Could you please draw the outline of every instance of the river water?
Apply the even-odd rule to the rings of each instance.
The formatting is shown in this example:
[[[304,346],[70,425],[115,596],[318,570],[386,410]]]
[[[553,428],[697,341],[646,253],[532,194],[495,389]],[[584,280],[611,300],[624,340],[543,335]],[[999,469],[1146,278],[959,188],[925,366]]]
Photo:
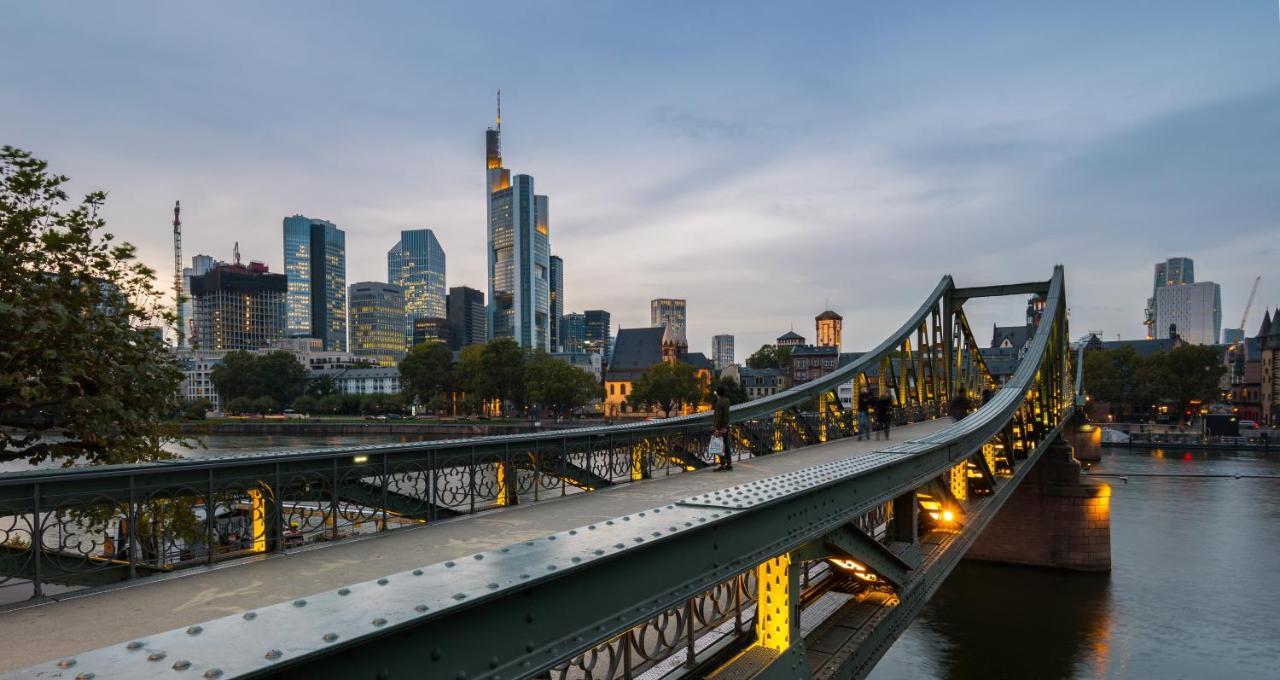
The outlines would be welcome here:
[[[1103,448],[1103,460],[1092,469],[1093,474],[1226,475],[1271,475],[1277,478],[1129,477],[1127,483],[1112,477],[1112,571],[1109,575],[1079,574],[963,562],[871,674],[871,680],[1121,678],[1199,679],[1280,678],[1280,587],[1280,457],[1248,452],[1133,451]]]

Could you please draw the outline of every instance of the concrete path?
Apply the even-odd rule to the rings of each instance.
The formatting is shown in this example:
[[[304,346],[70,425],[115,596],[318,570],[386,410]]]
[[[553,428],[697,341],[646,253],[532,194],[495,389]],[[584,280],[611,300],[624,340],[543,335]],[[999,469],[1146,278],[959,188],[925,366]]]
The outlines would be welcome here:
[[[872,451],[885,442],[841,440],[735,463],[734,471],[720,474],[709,469],[626,484],[591,493],[577,494],[529,505],[505,508],[425,526],[408,528],[286,554],[267,556],[104,588],[71,593],[0,614],[0,672],[20,668],[238,612],[526,540],[647,509],[679,499]],[[893,443],[921,437],[951,423],[940,419],[894,429]]]

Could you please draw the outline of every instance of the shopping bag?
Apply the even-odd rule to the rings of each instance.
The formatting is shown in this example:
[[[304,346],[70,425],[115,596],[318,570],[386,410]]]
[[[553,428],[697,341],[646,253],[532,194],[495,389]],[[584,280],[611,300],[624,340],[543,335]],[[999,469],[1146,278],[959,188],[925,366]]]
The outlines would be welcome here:
[[[713,458],[717,458],[724,453],[724,442],[722,437],[718,435],[713,435],[708,445],[707,452],[708,457]]]

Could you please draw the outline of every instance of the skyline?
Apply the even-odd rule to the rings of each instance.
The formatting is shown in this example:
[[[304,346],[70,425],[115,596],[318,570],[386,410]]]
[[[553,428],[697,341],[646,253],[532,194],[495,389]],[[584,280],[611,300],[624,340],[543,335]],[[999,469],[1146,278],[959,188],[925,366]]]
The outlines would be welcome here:
[[[1221,7],[1138,3],[1120,7],[886,9],[832,8],[828,27],[765,6],[734,14],[707,7],[669,7],[670,24],[604,7],[575,12],[512,7],[525,31],[485,22],[488,13],[416,8],[298,13],[282,6],[193,13],[160,5],[128,10],[13,7],[0,51],[12,63],[34,52],[48,58],[12,76],[0,112],[7,143],[26,148],[72,178],[72,191],[107,190],[110,231],[135,244],[163,286],[171,276],[170,206],[183,201],[184,257],[202,253],[228,261],[235,240],[246,256],[284,272],[278,231],[281,218],[298,212],[331,221],[347,232],[347,281],[383,280],[385,253],[404,229],[433,228],[451,259],[447,285],[485,289],[485,199],[480,187],[483,129],[493,123],[493,91],[504,89],[504,154],[556,199],[554,251],[565,259],[565,311],[610,310],[617,328],[647,326],[650,298],[687,298],[691,349],[707,352],[716,333],[737,335],[739,360],[793,326],[808,336],[825,299],[846,318],[844,346],[863,349],[898,324],[945,272],[964,286],[1034,276],[1061,261],[1073,286],[1072,336],[1095,330],[1137,339],[1154,264],[1175,255],[1196,259],[1199,278],[1223,285],[1223,327],[1235,327],[1255,274],[1264,275],[1247,333],[1280,301],[1280,280],[1272,279],[1280,193],[1274,191],[1280,80],[1275,74],[1277,29],[1270,5]],[[971,312],[974,329],[1017,321],[1023,301],[1012,299]],[[299,54],[280,49],[278,37],[287,26],[328,48]],[[492,54],[468,44],[484,32]],[[913,251],[904,245],[918,234],[928,241]]]

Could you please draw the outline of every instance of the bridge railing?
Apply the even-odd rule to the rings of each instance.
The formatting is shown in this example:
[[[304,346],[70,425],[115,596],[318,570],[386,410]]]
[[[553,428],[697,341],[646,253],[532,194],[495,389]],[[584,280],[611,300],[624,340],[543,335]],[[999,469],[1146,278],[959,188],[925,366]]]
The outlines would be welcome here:
[[[693,628],[661,620],[664,614],[694,605],[724,614],[720,604],[689,604],[754,570],[758,588],[778,598],[756,617],[755,635],[773,645],[771,659],[792,662],[784,653],[797,647],[799,572],[791,561],[811,559],[805,551],[843,543],[889,563],[896,559],[876,536],[867,534],[856,521],[879,510],[892,510],[891,540],[915,542],[917,501],[924,493],[953,505],[961,513],[971,506],[976,527],[1000,506],[964,503],[969,471],[982,470],[985,485],[1007,495],[1060,432],[1074,406],[1063,275],[1058,267],[1047,287],[1044,315],[1021,365],[1003,388],[967,417],[919,438],[860,455],[680,500],[622,517],[453,560],[152,636],[134,647],[121,644],[31,669],[52,672],[69,666],[103,677],[169,677],[169,662],[207,677],[256,677],[280,673],[303,677],[528,677],[612,659],[671,630],[687,633]],[[970,534],[956,540],[933,571],[920,575],[903,574],[898,584],[909,598],[867,644],[883,650],[885,637],[905,625],[974,537]],[[620,677],[603,671],[591,677]],[[158,654],[165,664],[147,662]]]
[[[208,459],[0,474],[0,587],[30,584],[33,595],[41,595],[45,584],[92,586],[267,552],[284,552],[305,545],[437,521],[507,505],[525,503],[706,467],[711,414],[701,413],[661,420],[548,432],[425,442],[271,452]],[[857,418],[838,401],[839,386],[895,395],[899,423],[945,415],[952,395],[964,392],[976,401],[979,391],[993,386],[958,302],[964,293],[945,275],[920,307],[885,342],[820,378],[731,409],[733,451],[737,458],[770,454],[858,433]]]

